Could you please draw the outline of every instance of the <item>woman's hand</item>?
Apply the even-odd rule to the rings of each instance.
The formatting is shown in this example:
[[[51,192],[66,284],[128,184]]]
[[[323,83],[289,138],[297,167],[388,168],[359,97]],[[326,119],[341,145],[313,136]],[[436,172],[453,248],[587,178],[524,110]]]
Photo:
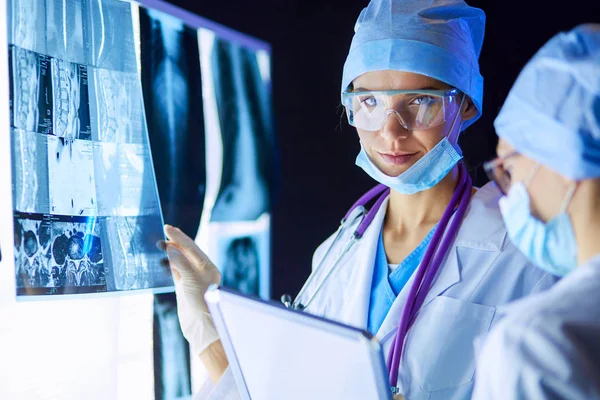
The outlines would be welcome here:
[[[175,283],[179,319],[182,331],[191,346],[193,353],[200,357],[213,381],[217,381],[227,367],[228,363],[219,339],[206,303],[204,297],[210,284],[221,284],[221,273],[190,237],[186,235],[179,229],[169,225],[165,225],[165,232],[169,240],[163,243],[168,256]]]

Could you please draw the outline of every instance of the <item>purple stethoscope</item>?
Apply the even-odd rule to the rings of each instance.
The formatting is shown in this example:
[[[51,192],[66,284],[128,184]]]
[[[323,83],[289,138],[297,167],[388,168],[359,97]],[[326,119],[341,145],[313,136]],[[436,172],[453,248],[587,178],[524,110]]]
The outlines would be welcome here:
[[[398,379],[400,361],[407,332],[414,321],[415,316],[422,305],[441,264],[449,249],[460,227],[471,197],[473,187],[471,179],[463,163],[459,163],[458,183],[449,203],[441,218],[420,264],[416,272],[415,279],[410,289],[387,360],[387,364],[392,393],[400,393],[396,383]],[[282,302],[288,307],[296,309],[305,309],[330,277],[343,257],[356,241],[360,240],[375,217],[381,206],[390,193],[390,189],[386,185],[379,184],[370,190],[357,200],[345,216],[331,245],[315,270],[318,270],[346,226],[357,218],[356,214],[357,210],[363,210],[366,205],[379,196],[367,214],[359,213],[363,218],[347,244],[310,298],[305,304],[301,304],[299,300],[313,278],[312,275],[308,280],[292,304],[289,294],[282,296]],[[450,221],[456,210],[456,217]]]

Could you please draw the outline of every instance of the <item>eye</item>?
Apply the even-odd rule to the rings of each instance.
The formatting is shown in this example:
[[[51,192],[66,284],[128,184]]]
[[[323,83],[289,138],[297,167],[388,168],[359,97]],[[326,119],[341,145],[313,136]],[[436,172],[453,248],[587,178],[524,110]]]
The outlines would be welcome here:
[[[509,182],[513,181],[512,180],[512,172],[513,168],[511,165],[505,164],[503,167],[503,169],[505,173],[505,175]]]
[[[427,104],[435,102],[435,98],[431,96],[427,95],[418,95],[420,96],[416,96],[410,100],[409,105],[418,105],[418,106]]]
[[[359,98],[360,100],[361,105],[367,107],[374,107],[377,105],[377,101],[374,96],[364,96]]]

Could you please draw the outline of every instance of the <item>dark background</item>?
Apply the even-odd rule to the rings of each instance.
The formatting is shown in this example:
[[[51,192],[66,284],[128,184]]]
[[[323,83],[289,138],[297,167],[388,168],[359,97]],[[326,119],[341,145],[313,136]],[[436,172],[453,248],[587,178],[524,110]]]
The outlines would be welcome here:
[[[314,249],[335,230],[344,214],[356,199],[375,183],[353,163],[360,148],[355,131],[347,123],[340,106],[340,89],[342,69],[353,33],[354,24],[362,8],[367,5],[368,0],[223,0],[219,1],[173,0],[171,3],[236,30],[269,42],[273,49],[272,70],[276,132],[281,153],[281,180],[278,187],[273,215],[272,246],[272,298],[278,298],[283,293],[296,294],[308,276]],[[481,168],[481,163],[493,157],[496,143],[492,122],[517,75],[528,59],[554,34],[586,22],[600,22],[600,0],[582,0],[556,2],[536,0],[466,0],[470,5],[484,9],[487,16],[486,35],[480,60],[481,72],[485,79],[483,117],[464,132],[460,143],[476,184],[481,185],[487,181]]]

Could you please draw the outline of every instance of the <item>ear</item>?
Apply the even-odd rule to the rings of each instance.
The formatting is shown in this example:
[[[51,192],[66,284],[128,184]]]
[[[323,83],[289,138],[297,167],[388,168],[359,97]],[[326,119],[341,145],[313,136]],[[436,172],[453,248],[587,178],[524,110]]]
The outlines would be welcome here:
[[[473,118],[477,115],[478,111],[470,97],[467,96],[462,106],[461,113],[461,117],[463,121],[469,120]]]

